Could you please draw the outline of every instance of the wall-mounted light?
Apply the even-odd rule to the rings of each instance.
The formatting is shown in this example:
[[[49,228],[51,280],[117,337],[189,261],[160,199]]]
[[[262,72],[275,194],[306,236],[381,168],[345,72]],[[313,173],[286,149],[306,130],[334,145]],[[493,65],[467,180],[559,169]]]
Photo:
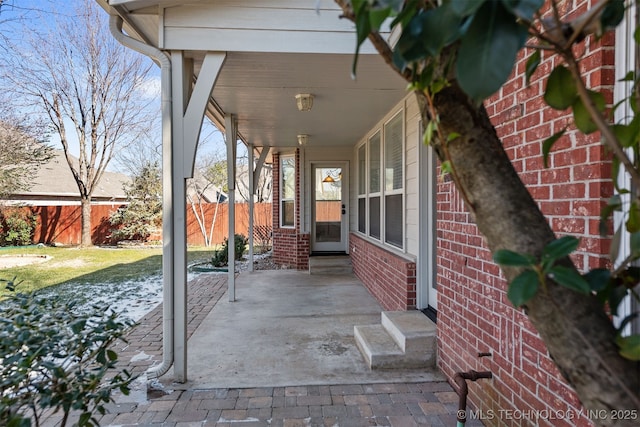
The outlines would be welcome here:
[[[314,98],[312,94],[305,93],[305,94],[301,93],[300,94],[296,94],[295,96],[297,107],[299,111],[310,111],[312,108],[313,104],[313,100]]]
[[[309,139],[309,135],[305,134],[298,134],[297,137],[298,144],[301,146],[303,146],[307,145]]]

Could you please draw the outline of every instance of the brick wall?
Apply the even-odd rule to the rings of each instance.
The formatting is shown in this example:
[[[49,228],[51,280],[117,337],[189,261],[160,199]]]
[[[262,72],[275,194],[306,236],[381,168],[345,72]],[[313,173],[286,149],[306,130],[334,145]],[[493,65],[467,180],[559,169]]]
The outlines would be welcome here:
[[[385,310],[408,310],[416,307],[416,262],[409,261],[362,238],[356,233],[351,233],[349,242],[351,259],[355,275],[360,279],[371,294],[375,297]]]
[[[456,371],[489,370],[495,375],[492,381],[481,380],[470,385],[470,403],[487,414],[489,410],[501,415],[483,421],[488,425],[546,425],[550,426],[591,425],[590,421],[580,413],[580,404],[575,394],[566,384],[550,358],[543,343],[522,311],[513,308],[506,296],[507,285],[453,184],[446,179],[439,182],[437,195],[438,269],[438,322],[439,366],[450,379]],[[528,49],[520,57],[514,74],[506,85],[485,104],[507,152],[524,182],[559,236],[568,234],[581,238],[581,244],[574,260],[582,271],[607,264],[609,241],[598,236],[599,211],[613,190],[610,182],[611,168],[597,135],[583,136],[572,130],[556,144],[549,158],[549,169],[544,169],[542,161],[542,141],[563,128],[571,117],[565,112],[554,111],[545,106],[541,96],[549,73],[559,59],[543,53],[543,62],[527,87],[524,76],[525,62],[532,51]],[[587,83],[595,90],[601,90],[611,104],[614,75],[614,37],[609,33],[597,44],[590,39],[577,48],[586,58],[582,63]],[[563,11],[577,3],[576,9],[585,10],[587,1],[560,3]],[[491,352],[491,357],[477,357],[480,352]],[[513,419],[518,415],[534,417],[527,420]],[[499,410],[519,410],[510,414]]]
[[[301,232],[301,172],[300,151],[296,148],[295,155],[295,227],[280,227],[280,154],[276,152],[273,156],[273,210],[273,259],[276,264],[284,267],[302,270],[308,270],[310,250],[310,234]]]

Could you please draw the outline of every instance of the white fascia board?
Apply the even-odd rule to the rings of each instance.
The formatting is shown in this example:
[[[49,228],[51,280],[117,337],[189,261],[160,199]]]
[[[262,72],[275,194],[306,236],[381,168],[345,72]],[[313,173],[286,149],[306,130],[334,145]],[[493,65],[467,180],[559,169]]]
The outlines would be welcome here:
[[[298,53],[333,54],[353,54],[355,50],[356,35],[352,33],[324,33],[260,30],[250,30],[202,28],[197,29],[189,28],[165,28],[164,37],[164,48],[168,50],[185,50],[243,52]],[[379,54],[367,39],[360,49],[360,55]]]

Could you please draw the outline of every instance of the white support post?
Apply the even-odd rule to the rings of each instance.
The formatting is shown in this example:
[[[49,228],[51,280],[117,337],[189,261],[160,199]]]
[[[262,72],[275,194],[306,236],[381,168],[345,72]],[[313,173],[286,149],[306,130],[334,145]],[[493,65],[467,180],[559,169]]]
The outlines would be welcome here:
[[[227,151],[227,159],[228,197],[228,296],[230,302],[235,302],[235,244],[235,192],[236,156],[237,134],[237,124],[235,116],[228,114],[225,117],[225,128]]]
[[[173,105],[173,143],[172,148],[174,177],[172,186],[173,190],[173,247],[174,341],[174,377],[177,382],[187,382],[187,262],[186,179],[192,177],[194,167],[197,144],[204,115],[213,87],[226,57],[225,53],[207,52],[195,85],[192,91],[193,61],[185,58],[182,52],[176,51],[171,53],[174,70],[172,77]]]
[[[173,190],[173,259],[174,331],[174,377],[177,382],[187,382],[187,363],[186,306],[187,302],[186,297],[186,182],[184,176],[184,124],[183,115],[189,94],[186,82],[190,80],[189,64],[184,61],[182,52],[172,52],[173,76],[172,88],[173,92],[173,133],[172,156],[174,174],[172,186]]]
[[[254,148],[253,144],[248,144],[248,160],[249,198],[249,223],[248,227],[249,239],[249,261],[248,272],[254,272],[254,205],[255,183],[256,179],[254,175]]]

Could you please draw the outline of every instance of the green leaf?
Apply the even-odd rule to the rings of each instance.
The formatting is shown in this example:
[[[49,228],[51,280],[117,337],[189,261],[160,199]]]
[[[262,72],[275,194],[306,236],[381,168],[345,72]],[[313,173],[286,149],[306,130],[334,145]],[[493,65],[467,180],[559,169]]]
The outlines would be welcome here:
[[[547,258],[554,261],[565,257],[569,255],[576,250],[579,245],[580,241],[578,238],[571,236],[564,236],[551,242],[544,247],[543,252],[543,257]]]
[[[78,423],[79,426],[83,426],[90,425],[88,423],[91,418],[91,413],[89,412],[85,412],[81,414],[79,418]]]
[[[640,361],[640,335],[633,335],[625,337],[617,337],[616,342],[620,349],[620,355],[628,359],[636,361]]]
[[[591,288],[589,284],[582,275],[574,269],[563,266],[555,266],[551,268],[550,273],[553,280],[560,285],[583,294],[588,294],[591,292]]]
[[[356,30],[357,40],[356,49],[352,65],[352,77],[356,76],[357,65],[360,48],[362,44],[367,38],[371,31],[368,4],[366,1],[362,1],[356,9],[355,4],[358,2],[354,2],[354,11],[356,12]]]
[[[527,30],[518,24],[501,2],[491,1],[484,3],[474,16],[469,28],[462,38],[458,54],[456,66],[456,74],[460,86],[475,102],[480,102],[494,93],[504,84],[511,72],[518,52],[525,42],[527,35]]]
[[[622,21],[624,17],[625,11],[625,4],[624,0],[610,0],[605,7],[601,15],[600,19],[602,26],[604,30],[611,29],[617,27]]]
[[[448,160],[441,163],[441,170],[443,174],[452,172],[452,166],[450,162]]]
[[[370,28],[374,31],[378,31],[384,22],[391,14],[391,8],[373,8],[370,13],[369,17],[370,23]]]
[[[617,81],[622,82],[634,82],[635,80],[635,72],[633,71],[628,71],[623,78],[622,78]]]
[[[525,75],[526,77],[526,84],[529,85],[531,77],[536,70],[539,65],[541,61],[541,55],[540,50],[535,50],[533,54],[529,57],[526,63]]]
[[[509,299],[515,307],[519,307],[523,305],[533,297],[534,297],[537,292],[539,287],[538,276],[534,270],[525,270],[510,283],[507,294]]]
[[[626,223],[626,228],[628,232],[633,233],[640,231],[640,209],[636,200],[632,201],[630,206]]]
[[[585,134],[589,134],[598,130],[597,126],[580,98],[577,97],[573,105],[573,114],[576,127]],[[604,110],[606,103],[603,95],[599,92],[589,91],[589,95],[597,110],[602,111]]]
[[[544,99],[547,104],[551,107],[558,110],[564,110],[573,105],[578,96],[576,86],[570,71],[565,66],[559,65],[552,71],[547,80],[547,85],[545,90]]]
[[[435,131],[437,125],[435,121],[431,120],[427,125],[425,131],[424,138],[424,142],[426,145],[430,145],[432,141],[434,131]]]
[[[543,159],[544,167],[548,169],[548,158],[551,150],[554,144],[563,136],[566,131],[566,127],[560,131],[554,134],[543,142],[542,150],[543,152]]]
[[[616,137],[620,143],[623,147],[628,148],[636,144],[637,144],[640,131],[640,120],[636,117],[628,124],[620,124],[612,125],[611,128]]]
[[[114,362],[112,361],[117,361],[118,357],[116,352],[112,350],[108,349],[110,350],[107,350],[107,356],[109,361]]]
[[[483,4],[487,0],[476,0],[472,1],[466,0],[450,0],[450,7],[457,15],[461,17],[465,17],[474,14]]]
[[[70,326],[72,331],[76,334],[80,334],[84,328],[86,324],[86,320],[84,319],[80,319],[73,322]]]
[[[504,249],[500,249],[495,252],[493,256],[494,262],[502,266],[521,267],[527,267],[536,265],[536,260],[531,256],[523,254],[518,253],[510,250]]]
[[[447,142],[453,141],[454,140],[461,136],[462,135],[456,132],[450,132],[447,136]]]
[[[611,273],[609,269],[603,268],[597,268],[599,269],[594,269],[585,274],[584,278],[587,282],[591,290],[596,292],[600,292],[606,289],[611,279]]]
[[[529,22],[533,19],[534,15],[542,5],[544,2],[544,0],[501,0],[505,5],[509,11],[519,18]]]

